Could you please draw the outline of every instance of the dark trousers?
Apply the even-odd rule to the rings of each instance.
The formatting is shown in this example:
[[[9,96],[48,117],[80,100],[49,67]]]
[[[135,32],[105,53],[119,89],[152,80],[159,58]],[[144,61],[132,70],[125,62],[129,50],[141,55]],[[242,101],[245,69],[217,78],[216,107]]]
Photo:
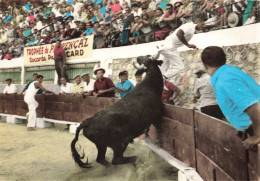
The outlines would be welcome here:
[[[68,82],[68,77],[66,71],[65,67],[64,69],[63,66],[63,59],[61,58],[57,58],[59,59],[55,59],[55,69],[58,75],[58,84],[60,84],[60,79],[61,77],[65,77]]]
[[[225,118],[225,117],[222,112],[219,106],[220,105],[211,105],[209,106],[201,107],[201,112],[210,116],[214,117],[218,119],[222,119]]]

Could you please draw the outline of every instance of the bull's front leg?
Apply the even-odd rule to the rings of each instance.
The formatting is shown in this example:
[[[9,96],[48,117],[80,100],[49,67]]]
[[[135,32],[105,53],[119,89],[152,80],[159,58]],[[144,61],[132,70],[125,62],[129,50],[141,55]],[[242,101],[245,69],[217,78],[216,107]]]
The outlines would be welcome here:
[[[129,143],[129,142],[126,144],[119,144],[113,147],[112,148],[114,152],[113,158],[112,160],[112,164],[117,165],[129,163],[135,163],[137,158],[136,156],[128,157],[124,157],[123,155]]]

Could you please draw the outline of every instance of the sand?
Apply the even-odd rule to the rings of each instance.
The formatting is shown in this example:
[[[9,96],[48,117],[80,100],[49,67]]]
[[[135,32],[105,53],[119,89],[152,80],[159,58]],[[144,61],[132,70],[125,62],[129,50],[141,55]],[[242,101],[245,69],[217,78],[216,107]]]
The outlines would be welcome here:
[[[84,149],[89,161],[93,164],[91,169],[83,170],[77,166],[72,158],[70,148],[70,144],[74,136],[64,129],[67,127],[63,125],[56,125],[52,128],[38,129],[32,132],[27,131],[25,124],[14,125],[0,122],[0,180],[31,180],[35,181],[39,180],[76,181],[80,180],[99,181],[122,181],[127,180],[131,181],[156,180],[177,180],[177,170],[163,160],[147,147],[144,144],[142,140],[136,139],[134,143],[129,145],[125,153],[125,156],[137,156],[138,158],[136,164],[112,165],[107,168],[95,162],[97,151],[96,146],[82,135],[79,138],[79,143]],[[111,162],[113,153],[112,149],[108,149],[106,156],[107,160]]]

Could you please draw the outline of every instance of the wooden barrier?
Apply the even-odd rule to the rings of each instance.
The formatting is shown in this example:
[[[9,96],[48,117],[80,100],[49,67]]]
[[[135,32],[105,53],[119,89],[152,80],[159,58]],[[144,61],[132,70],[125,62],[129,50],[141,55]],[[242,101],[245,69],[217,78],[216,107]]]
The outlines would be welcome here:
[[[159,130],[152,125],[148,134],[154,144],[158,144],[165,150],[173,156],[189,166],[194,167],[204,180],[234,181],[235,180],[260,180],[260,165],[259,157],[260,151],[248,153],[242,145],[242,140],[236,134],[236,130],[227,123],[208,116],[190,109],[187,109],[165,104],[164,109],[162,122]],[[88,97],[84,98],[78,95],[73,96],[69,95],[36,95],[36,99],[39,104],[37,111],[37,117],[41,118],[45,117],[47,118],[75,122],[81,122],[120,100],[113,98],[102,98]],[[24,116],[28,110],[26,105],[23,101],[23,95],[8,95],[0,94],[0,113],[13,114]],[[257,149],[260,150],[260,144]]]

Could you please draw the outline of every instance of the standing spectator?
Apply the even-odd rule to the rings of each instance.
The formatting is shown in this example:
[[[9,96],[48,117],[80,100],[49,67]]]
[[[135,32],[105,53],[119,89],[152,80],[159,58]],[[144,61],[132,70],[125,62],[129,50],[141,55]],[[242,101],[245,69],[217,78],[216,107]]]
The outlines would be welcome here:
[[[84,95],[86,96],[90,96],[92,93],[94,89],[95,80],[91,79],[90,78],[89,74],[87,73],[85,74],[84,74],[80,77],[82,77],[84,81],[83,85],[84,83]]]
[[[172,104],[172,105],[176,104],[174,103],[174,99],[173,94],[176,97],[180,90],[179,89],[179,88],[172,83],[164,79],[164,87],[162,93],[162,101],[167,104]],[[175,91],[175,95],[174,93]]]
[[[81,81],[81,76],[79,75],[77,75],[74,77],[75,83],[73,87],[73,93],[76,94],[80,94],[84,93],[84,85]]]
[[[107,10],[108,8],[111,9],[112,12],[115,13],[121,11],[121,6],[118,2],[117,0],[110,0],[108,1]]]
[[[199,98],[199,103],[197,107],[199,111],[208,115],[222,120],[224,117],[224,116],[218,104],[217,103],[216,96],[212,86],[210,82],[210,77],[207,73],[206,75],[206,71],[202,69],[199,69],[199,70],[195,72],[197,78],[194,85],[194,103],[195,101],[196,103]]]
[[[239,68],[226,65],[226,55],[222,48],[215,46],[211,46],[204,49],[201,55],[201,59],[205,67],[207,72],[211,77],[210,81],[215,91],[216,95],[217,101],[221,109],[225,116],[234,128],[235,128],[239,131],[247,133],[249,136],[244,142],[244,147],[251,149],[260,142],[260,103],[259,105],[260,97],[260,87],[254,80],[254,79],[239,69]],[[258,154],[257,158],[257,162],[260,163],[260,155]]]
[[[36,120],[36,109],[38,106],[38,104],[36,100],[35,99],[35,94],[39,91],[37,90],[41,89],[46,93],[54,93],[44,88],[41,84],[44,77],[42,75],[38,75],[36,81],[32,82],[28,88],[28,89],[25,94],[24,99],[25,102],[27,103],[29,111],[26,115],[28,121],[27,128],[28,131],[33,131],[35,130]]]
[[[119,77],[121,81],[116,85],[116,89],[120,91],[120,97],[122,98],[126,96],[132,91],[134,87],[132,83],[128,80],[127,79],[127,74],[124,72],[120,72],[119,75]]]
[[[55,69],[58,75],[58,83],[60,86],[61,82],[60,84],[60,79],[61,77],[65,77],[67,81],[68,79],[68,77],[66,73],[66,59],[65,52],[62,46],[61,45],[61,41],[59,40],[55,42],[57,43],[56,44],[54,50]]]
[[[13,94],[17,93],[17,89],[15,84],[12,84],[12,80],[13,79],[9,78],[5,80],[7,81],[6,82],[7,84],[3,91],[4,94]]]
[[[28,83],[24,88],[22,92],[22,93],[26,91],[32,82],[36,81],[37,79],[38,73],[34,73],[33,76],[33,80]],[[41,89],[39,89],[36,94],[42,94],[43,92],[43,90]]]
[[[61,77],[60,80],[61,83],[60,88],[60,94],[69,94],[73,93],[73,89],[74,87],[72,83],[68,83],[66,78],[65,77]]]
[[[134,18],[134,22],[132,22],[132,26],[130,31],[133,35],[133,37],[130,37],[129,40],[131,44],[138,44],[138,40],[139,36],[141,36],[143,34],[141,30],[141,29],[143,26],[142,21],[139,16],[135,16]]]
[[[111,79],[104,77],[105,70],[103,68],[99,68],[94,71],[94,73],[97,77],[97,81],[96,79],[94,86],[93,95],[96,97],[113,97],[115,96],[114,89],[115,91],[115,87]]]

